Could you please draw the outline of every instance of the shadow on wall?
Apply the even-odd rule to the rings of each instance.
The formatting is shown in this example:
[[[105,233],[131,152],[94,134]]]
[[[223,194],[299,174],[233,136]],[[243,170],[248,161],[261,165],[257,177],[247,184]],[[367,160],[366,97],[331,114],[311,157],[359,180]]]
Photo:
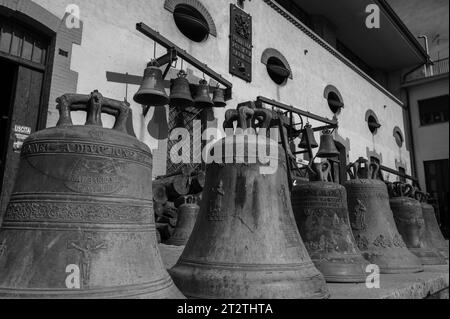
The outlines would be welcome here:
[[[168,123],[167,118],[166,108],[160,107],[156,107],[158,108],[155,108],[154,114],[147,127],[148,132],[152,138],[156,139],[157,140],[164,140],[168,139],[169,135],[169,127]]]

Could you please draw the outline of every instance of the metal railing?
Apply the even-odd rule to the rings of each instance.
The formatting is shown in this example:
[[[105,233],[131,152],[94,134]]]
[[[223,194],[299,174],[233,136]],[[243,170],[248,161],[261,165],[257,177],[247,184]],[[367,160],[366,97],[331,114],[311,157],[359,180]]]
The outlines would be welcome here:
[[[423,78],[427,78],[444,74],[449,73],[449,58],[444,58],[446,59],[441,59],[434,61],[432,65],[423,67],[410,74],[406,77],[406,82],[423,79]]]
[[[434,71],[434,75],[438,75],[442,74],[449,73],[449,58],[444,58],[446,59],[441,59],[434,62],[433,71]]]

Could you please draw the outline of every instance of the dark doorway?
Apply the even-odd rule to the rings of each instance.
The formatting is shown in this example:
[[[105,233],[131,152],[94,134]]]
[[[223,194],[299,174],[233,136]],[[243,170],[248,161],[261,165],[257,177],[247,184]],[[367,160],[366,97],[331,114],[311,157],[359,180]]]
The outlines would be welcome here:
[[[449,195],[449,159],[444,160],[424,162],[427,188],[427,192],[431,194],[437,203],[437,216],[441,226],[444,235],[448,240],[449,236],[449,209],[448,205]]]
[[[40,122],[45,122],[42,114],[46,114],[47,106],[42,107],[43,84],[49,58],[49,47],[51,38],[36,31],[36,27],[31,28],[21,20],[10,17],[0,16],[0,134],[0,224],[1,222],[15,184],[20,160],[20,154],[23,143],[29,135],[38,130]]]
[[[20,159],[20,155],[22,144],[29,135],[37,130],[39,119],[42,89],[44,73],[34,70],[22,65],[18,65],[11,68],[16,70],[14,77],[6,77],[4,73],[0,73],[1,82],[9,83],[8,85],[12,90],[5,92],[9,103],[2,103],[2,111],[7,108],[8,115],[2,122],[2,162],[2,176],[0,188],[1,189],[0,206],[0,222],[8,202],[13,189]],[[14,74],[12,71],[9,75]]]
[[[12,112],[12,102],[14,85],[16,77],[17,70],[17,66],[5,60],[0,59],[0,102],[1,100],[0,106],[0,194],[2,189],[3,183],[1,183],[3,179],[5,163],[6,159],[7,147],[9,143],[10,119]]]

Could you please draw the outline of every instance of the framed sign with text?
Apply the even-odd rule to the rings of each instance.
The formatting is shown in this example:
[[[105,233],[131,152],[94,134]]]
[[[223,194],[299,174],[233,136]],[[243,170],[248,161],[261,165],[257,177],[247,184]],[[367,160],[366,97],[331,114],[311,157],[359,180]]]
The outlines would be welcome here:
[[[230,73],[248,82],[252,82],[252,47],[253,49],[252,40],[252,17],[235,5],[231,3],[230,39]]]

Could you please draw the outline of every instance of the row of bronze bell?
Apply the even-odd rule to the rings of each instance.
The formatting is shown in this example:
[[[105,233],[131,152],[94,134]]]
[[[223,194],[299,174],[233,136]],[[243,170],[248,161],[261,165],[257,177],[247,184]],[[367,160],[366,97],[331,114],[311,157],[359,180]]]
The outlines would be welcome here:
[[[201,80],[199,84],[194,98],[193,98],[186,72],[180,71],[177,78],[172,81],[170,98],[165,92],[163,74],[160,68],[150,62],[145,71],[143,81],[140,88],[134,97],[134,101],[142,105],[158,107],[168,105],[179,108],[195,107],[199,109],[216,107],[217,108],[224,108],[226,105],[224,90],[218,87],[214,89],[213,98],[210,95],[210,89],[206,80]]]
[[[420,260],[408,250],[396,227],[386,184],[376,179],[378,166],[359,161],[349,167],[352,179],[343,186],[328,182],[329,166],[322,164],[311,167],[311,182],[294,189],[291,203],[287,173],[287,159],[277,140],[237,138],[237,134],[243,134],[256,113],[255,109],[245,106],[239,110],[238,127],[243,129],[217,142],[217,148],[266,151],[259,143],[278,149],[276,173],[261,174],[267,163],[260,162],[260,154],[234,154],[231,159],[223,152],[222,165],[215,162],[207,165],[206,183],[196,223],[184,223],[182,213],[179,223],[191,234],[178,264],[167,273],[157,246],[152,200],[152,155],[149,147],[127,134],[124,129],[130,107],[123,102],[103,98],[97,91],[89,96],[65,95],[58,100],[61,119],[57,127],[33,134],[24,144],[17,181],[0,232],[0,298],[178,298],[233,299],[285,299],[326,298],[330,295],[325,281],[360,282],[365,280],[365,268],[369,262],[380,266],[382,273],[416,272],[424,270]],[[70,118],[71,108],[78,109],[83,105],[90,115],[86,126],[73,126]],[[98,120],[102,111],[117,116],[115,128],[111,130],[103,128]],[[188,198],[177,204],[189,215],[195,216],[198,208]],[[180,234],[184,242],[187,235]]]

